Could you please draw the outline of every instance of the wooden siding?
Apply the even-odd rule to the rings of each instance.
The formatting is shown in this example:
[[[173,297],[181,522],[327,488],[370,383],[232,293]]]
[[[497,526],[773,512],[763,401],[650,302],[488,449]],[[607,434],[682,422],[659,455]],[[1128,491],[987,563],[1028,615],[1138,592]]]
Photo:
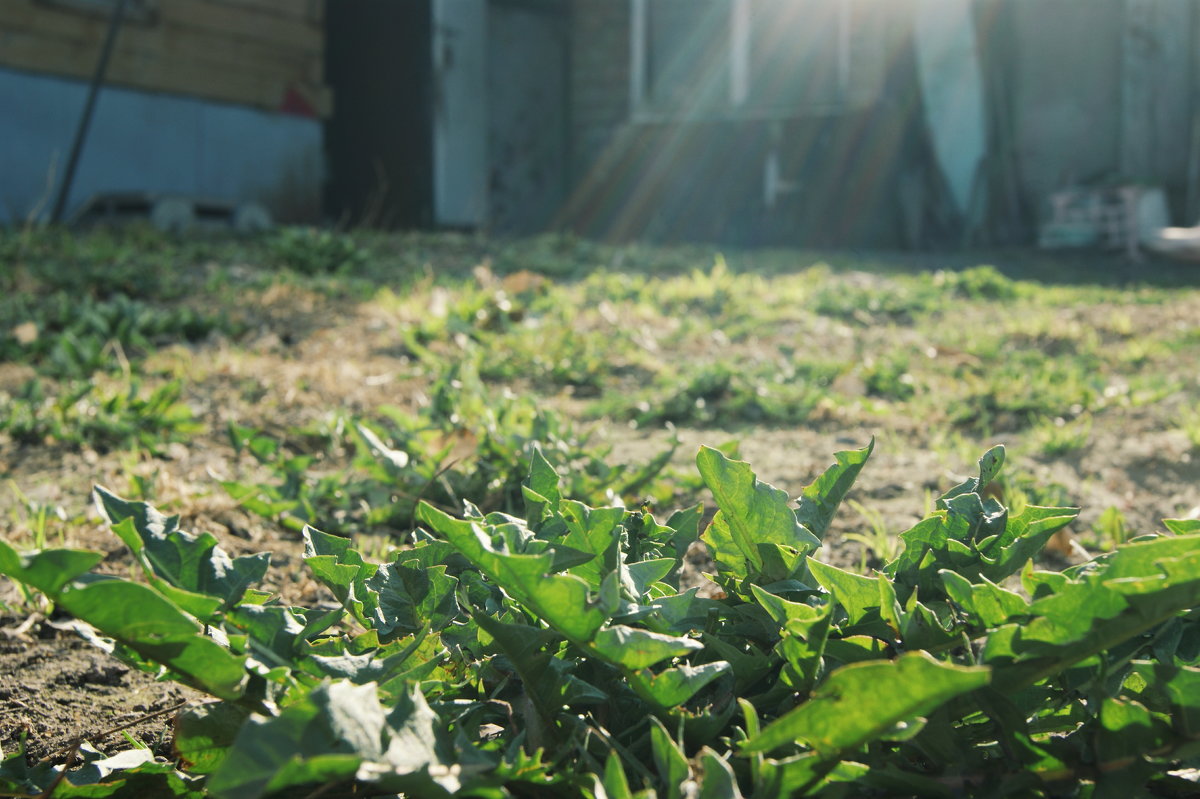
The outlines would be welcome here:
[[[173,93],[265,109],[329,116],[332,106],[331,94],[324,84],[322,0],[146,0],[130,6],[145,7],[145,13],[133,13],[121,29],[108,69],[107,82],[118,86]],[[79,4],[49,0],[4,0],[0,5],[0,66],[87,80],[95,68],[108,23],[106,17]]]

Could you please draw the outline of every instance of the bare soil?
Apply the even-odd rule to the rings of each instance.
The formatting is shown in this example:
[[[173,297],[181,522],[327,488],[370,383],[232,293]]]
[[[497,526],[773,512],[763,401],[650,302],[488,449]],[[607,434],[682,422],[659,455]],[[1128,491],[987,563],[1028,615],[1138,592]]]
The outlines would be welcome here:
[[[127,735],[162,755],[170,755],[170,724],[174,714],[185,702],[201,699],[196,693],[169,682],[161,682],[125,666],[73,634],[59,631],[45,623],[21,630],[24,619],[0,617],[0,745],[6,753],[14,751],[24,738],[29,760],[64,760],[78,742],[87,741],[103,751],[119,751],[130,747]]]

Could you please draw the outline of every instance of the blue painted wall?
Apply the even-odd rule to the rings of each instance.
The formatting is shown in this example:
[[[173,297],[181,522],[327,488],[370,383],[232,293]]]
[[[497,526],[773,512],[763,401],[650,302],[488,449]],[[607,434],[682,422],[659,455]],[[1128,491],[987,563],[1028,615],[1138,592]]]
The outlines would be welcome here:
[[[322,124],[317,120],[172,95],[105,87],[100,95],[68,203],[68,213],[94,193],[105,191],[140,191],[184,194],[238,201],[252,200],[264,203],[279,219],[318,214],[323,173]],[[82,82],[0,68],[0,224],[22,223],[43,198],[47,212],[58,188],[56,184],[47,198],[47,183],[52,167],[61,178],[88,87]]]

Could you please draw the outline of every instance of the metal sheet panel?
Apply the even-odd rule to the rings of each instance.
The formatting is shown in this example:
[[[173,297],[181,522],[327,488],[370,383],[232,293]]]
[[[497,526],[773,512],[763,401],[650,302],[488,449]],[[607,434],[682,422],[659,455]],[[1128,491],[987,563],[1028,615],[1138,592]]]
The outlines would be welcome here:
[[[321,125],[317,120],[262,112],[239,106],[110,87],[102,91],[73,187],[67,212],[94,193],[115,190],[214,196],[231,200],[265,201],[277,215],[285,216],[299,201],[312,210],[320,197]],[[20,223],[56,187],[78,118],[87,86],[78,81],[0,69],[0,126],[0,223]],[[277,205],[286,197],[289,208]]]

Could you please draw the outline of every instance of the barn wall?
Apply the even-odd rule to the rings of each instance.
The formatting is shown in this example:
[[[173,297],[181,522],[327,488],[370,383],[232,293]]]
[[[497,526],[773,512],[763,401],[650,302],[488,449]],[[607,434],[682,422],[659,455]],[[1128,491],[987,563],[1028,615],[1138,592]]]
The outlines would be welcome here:
[[[289,109],[324,116],[330,112],[332,99],[323,81],[323,3],[318,0],[133,0],[113,52],[106,79],[112,85],[191,96],[271,110]],[[0,66],[71,78],[88,79],[93,72],[108,24],[106,4],[76,0],[4,0],[0,5]]]
[[[198,195],[220,199],[261,201],[280,219],[313,219],[318,215],[322,172],[321,126],[319,120],[264,112],[242,106],[108,87],[99,96],[90,132],[73,185],[68,212],[95,192],[127,190]],[[0,126],[0,223],[18,223],[55,195],[88,88],[84,82],[0,69]]]

